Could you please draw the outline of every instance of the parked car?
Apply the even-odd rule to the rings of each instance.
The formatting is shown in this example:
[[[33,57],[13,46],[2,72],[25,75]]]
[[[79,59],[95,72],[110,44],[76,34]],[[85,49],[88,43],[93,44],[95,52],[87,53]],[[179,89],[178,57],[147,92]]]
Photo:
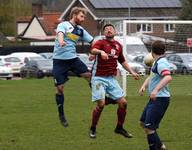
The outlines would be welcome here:
[[[19,75],[20,74],[20,70],[23,65],[23,64],[19,58],[8,55],[4,56],[0,56],[0,61],[6,66],[10,68],[11,68],[13,76],[14,75]]]
[[[48,59],[52,59],[53,57],[53,53],[49,52],[44,52],[46,53],[39,53],[43,58]]]
[[[128,59],[128,63],[131,68],[137,73],[141,75],[146,75],[146,71],[144,67],[145,66],[143,66],[140,64],[136,62],[129,60]],[[123,67],[121,67],[123,66],[118,63],[117,69],[119,69],[120,73],[120,75],[123,75],[123,71],[125,71]],[[126,71],[126,74],[129,75],[130,75],[130,73]]]
[[[23,78],[28,77],[43,78],[45,76],[51,76],[52,74],[53,64],[52,60],[40,59],[42,60],[38,59],[40,60],[30,60],[21,68],[20,75]]]
[[[145,65],[144,61],[144,57],[146,56],[142,55],[139,56],[137,56],[132,60],[142,65],[142,67],[143,65],[146,70],[146,73],[149,74],[150,74],[151,67],[150,67],[146,65]],[[169,61],[171,74],[175,74],[177,71],[177,66],[174,64],[170,62]]]
[[[6,66],[0,61],[0,78],[4,78],[8,80],[12,79],[13,76],[11,68],[10,68]]]
[[[35,60],[44,59],[42,56],[36,53],[32,52],[17,52],[10,54],[10,56],[19,58],[21,61],[21,62],[25,64],[27,61],[31,60]]]
[[[174,54],[170,54],[166,56],[169,62],[170,62],[176,65],[177,67],[177,72],[180,73],[184,74],[191,73],[192,73],[192,54],[190,53],[176,53]]]
[[[138,63],[142,65],[146,70],[146,74],[150,74],[151,67],[147,66],[144,62],[144,57],[146,56],[142,55],[138,55],[140,56],[136,56],[133,60],[133,61]]]

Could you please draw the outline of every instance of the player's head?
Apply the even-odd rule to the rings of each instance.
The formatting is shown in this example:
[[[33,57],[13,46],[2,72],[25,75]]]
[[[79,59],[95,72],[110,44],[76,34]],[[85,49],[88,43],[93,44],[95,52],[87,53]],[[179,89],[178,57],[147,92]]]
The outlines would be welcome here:
[[[105,26],[104,24],[103,31],[103,32],[106,38],[114,38],[114,37],[116,33],[115,27],[111,24],[106,24]]]
[[[163,55],[165,52],[165,46],[164,42],[160,41],[156,41],[152,43],[152,56],[153,54],[158,55]]]
[[[76,7],[72,8],[70,15],[70,19],[73,19],[77,25],[80,25],[84,22],[85,18],[87,12],[85,8],[79,7]]]

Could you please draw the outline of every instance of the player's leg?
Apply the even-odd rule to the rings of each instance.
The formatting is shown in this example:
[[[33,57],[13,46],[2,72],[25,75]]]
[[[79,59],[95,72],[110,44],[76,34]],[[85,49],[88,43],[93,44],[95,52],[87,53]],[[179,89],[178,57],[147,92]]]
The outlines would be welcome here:
[[[158,134],[156,130],[145,128],[144,129],[144,130],[147,136],[148,146],[149,144],[149,150],[166,150],[166,146],[162,143]]]
[[[104,101],[105,95],[105,83],[102,82],[100,77],[93,77],[91,83],[92,81],[92,101],[97,103],[96,107],[93,109],[92,114],[92,121],[90,129],[90,134],[89,134],[91,138],[95,138],[96,136],[96,127],[98,123],[100,116],[105,104],[105,99]]]
[[[125,98],[124,97],[124,93],[120,86],[119,85],[116,79],[112,77],[108,79],[108,86],[106,90],[106,93],[111,97],[113,101],[118,104],[117,115],[117,125],[114,131],[116,132],[114,133],[117,133],[129,138],[130,138],[133,136],[127,132],[123,127],[123,125],[125,121],[126,114],[127,108],[127,102]]]
[[[90,83],[91,78],[91,74],[92,75],[90,71],[88,69],[86,65],[78,58],[79,59],[77,59],[74,61],[72,70],[77,76],[82,77],[86,80],[88,81],[90,88],[91,86],[91,81]],[[116,101],[115,101],[109,97],[107,96],[105,96],[105,105],[112,104],[116,104]]]
[[[91,73],[88,69],[86,65],[77,57],[78,58],[74,58],[73,61],[72,65],[71,66],[71,71],[73,71],[78,77],[82,77],[85,78],[89,83],[91,78]]]
[[[56,101],[58,110],[59,116],[60,121],[63,126],[66,127],[68,126],[68,123],[65,116],[64,111],[64,92],[63,94],[64,89],[64,85],[58,85],[56,88]]]
[[[67,65],[67,61],[59,60],[53,60],[53,75],[56,88],[56,93],[55,98],[58,110],[59,117],[61,124],[65,127],[69,126],[68,125],[68,124],[65,117],[64,108],[64,84],[68,79],[67,74],[68,68],[69,70],[69,65]]]
[[[96,107],[93,109],[92,114],[92,121],[90,129],[90,137],[92,138],[96,138],[96,127],[98,123],[100,116],[104,107],[105,103],[104,99],[102,100],[98,100],[97,103]]]
[[[140,118],[140,125],[143,130],[145,127],[146,113],[148,106],[150,103],[149,101],[148,103],[145,107]]]
[[[125,98],[121,98],[116,101],[118,103],[117,116],[117,123],[116,127],[114,131],[115,133],[120,134],[127,138],[131,138],[133,137],[132,134],[131,134],[125,130],[123,126],[125,121],[127,109],[127,102]]]
[[[166,149],[165,145],[161,142],[160,138],[156,130],[159,126],[160,121],[162,118],[165,110],[163,108],[160,102],[156,99],[155,101],[151,100],[150,101],[147,107],[146,112],[145,125],[144,129],[147,136],[147,140],[149,145],[149,150],[153,150],[162,149],[162,150]]]

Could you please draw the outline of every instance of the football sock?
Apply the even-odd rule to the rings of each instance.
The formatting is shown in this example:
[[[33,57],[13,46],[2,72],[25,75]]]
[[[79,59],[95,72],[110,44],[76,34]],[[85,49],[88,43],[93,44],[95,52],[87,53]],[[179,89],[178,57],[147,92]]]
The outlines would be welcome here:
[[[104,108],[101,108],[97,106],[96,107],[93,111],[92,114],[92,123],[91,127],[96,127],[97,124],[100,117],[101,113],[103,109]]]
[[[161,147],[162,143],[156,131],[154,134],[156,138],[156,147],[159,148]]]
[[[117,111],[118,122],[117,123],[117,128],[122,128],[125,120],[126,114],[126,108],[118,108]]]
[[[153,132],[155,133],[149,134],[148,133],[147,138],[149,146],[149,150],[156,150],[159,143],[160,144],[161,143],[160,139],[157,133],[158,132]]]
[[[59,115],[60,116],[64,116],[64,107],[63,109],[64,101],[64,95],[62,94],[56,94],[56,101],[58,109]]]

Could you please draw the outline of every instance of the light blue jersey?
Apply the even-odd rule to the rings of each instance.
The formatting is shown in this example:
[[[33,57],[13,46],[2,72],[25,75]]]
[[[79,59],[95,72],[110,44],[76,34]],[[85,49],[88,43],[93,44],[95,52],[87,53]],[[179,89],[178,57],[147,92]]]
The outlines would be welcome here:
[[[63,60],[72,59],[77,57],[76,52],[76,44],[81,40],[87,42],[91,42],[93,39],[93,37],[85,30],[81,26],[77,25],[78,26],[73,26],[69,21],[65,21],[61,23],[57,26],[57,33],[62,32],[64,33],[64,40],[67,44],[66,45],[62,47],[60,46],[58,41],[58,37],[56,37],[54,49],[53,55],[53,59],[59,59]]]
[[[166,71],[170,72],[170,65],[166,58],[162,57],[158,59],[153,65],[151,71],[151,75],[150,75],[151,77],[149,82],[148,91],[149,89],[149,93],[150,95],[153,90],[162,79],[163,77],[163,72],[167,72]],[[156,97],[170,97],[170,93],[168,87],[168,85],[167,85],[164,87],[158,92]]]

